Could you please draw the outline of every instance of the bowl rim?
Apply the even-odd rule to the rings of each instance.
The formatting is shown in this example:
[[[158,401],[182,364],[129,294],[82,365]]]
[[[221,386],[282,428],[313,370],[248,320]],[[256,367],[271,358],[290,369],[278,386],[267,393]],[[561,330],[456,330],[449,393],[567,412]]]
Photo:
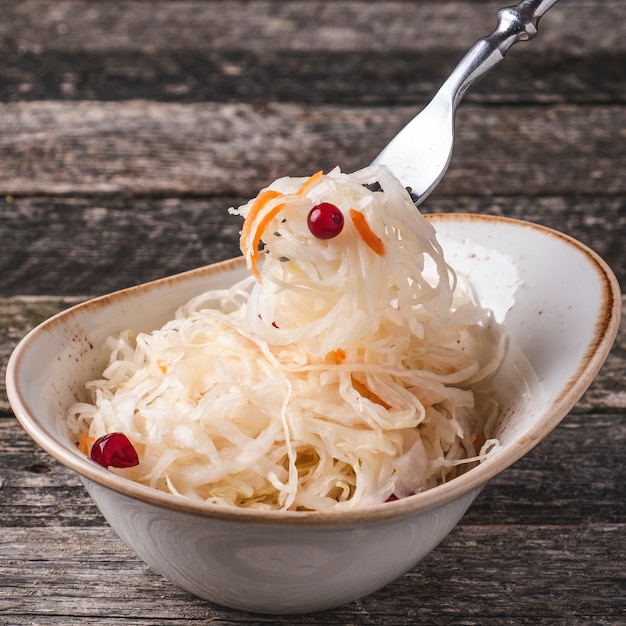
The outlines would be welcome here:
[[[63,465],[77,473],[81,478],[126,496],[154,505],[202,517],[241,522],[291,526],[339,526],[380,522],[384,520],[406,516],[437,507],[473,492],[477,494],[486,483],[526,454],[553,430],[582,396],[601,368],[613,344],[618,331],[621,314],[621,292],[618,281],[607,263],[589,247],[568,235],[539,224],[514,218],[477,214],[444,213],[424,215],[434,226],[442,222],[477,222],[510,224],[515,227],[535,229],[545,236],[555,237],[582,253],[594,267],[602,283],[601,311],[591,341],[577,371],[550,405],[532,430],[519,437],[509,446],[506,454],[494,455],[451,481],[399,500],[364,507],[324,511],[249,510],[202,502],[163,492],[122,477],[96,464],[78,452],[74,453],[60,443],[41,426],[38,419],[30,409],[19,384],[19,375],[24,355],[39,335],[65,318],[88,308],[118,301],[143,291],[148,291],[209,273],[234,270],[244,266],[244,257],[230,259],[161,278],[92,298],[61,311],[33,328],[16,346],[9,359],[6,371],[6,387],[8,399],[18,421],[35,442]]]

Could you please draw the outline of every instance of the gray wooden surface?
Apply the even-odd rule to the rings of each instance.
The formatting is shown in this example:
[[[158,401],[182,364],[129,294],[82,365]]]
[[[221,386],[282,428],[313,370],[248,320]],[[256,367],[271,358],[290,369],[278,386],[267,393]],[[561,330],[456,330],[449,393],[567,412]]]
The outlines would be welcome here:
[[[279,175],[304,175],[339,164],[347,171],[367,164],[387,141],[427,100],[472,42],[493,30],[498,2],[476,0],[370,1],[310,0],[188,1],[0,0],[0,495],[0,623],[13,625],[120,624],[400,624],[626,624],[626,327],[593,386],[562,424],[524,459],[491,483],[450,536],[416,568],[377,594],[333,611],[294,618],[249,615],[211,605],[183,592],[150,570],[115,537],[75,477],[34,445],[14,419],[4,389],[4,365],[15,343],[38,322],[81,299],[236,255],[239,224],[225,212]],[[576,237],[600,253],[626,285],[626,0],[562,0],[543,18],[537,39],[514,46],[504,63],[469,92],[459,112],[457,142],[449,173],[423,207],[426,212],[465,211],[513,216],[542,223]]]

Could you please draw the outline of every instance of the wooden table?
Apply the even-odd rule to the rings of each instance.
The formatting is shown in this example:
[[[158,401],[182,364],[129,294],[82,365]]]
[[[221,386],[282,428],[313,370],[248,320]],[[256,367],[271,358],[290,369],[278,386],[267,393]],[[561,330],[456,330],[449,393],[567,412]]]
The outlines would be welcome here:
[[[304,175],[339,164],[346,172],[366,165],[402,125],[420,109],[472,42],[493,30],[498,2],[476,0],[370,1],[311,0],[187,1],[0,0],[0,346],[2,367],[16,342],[34,325],[63,308],[91,296],[236,255],[239,223],[226,213],[279,175]],[[149,569],[117,539],[74,476],[37,447],[18,425],[0,386],[0,623],[14,625],[233,624],[626,624],[626,392],[624,387],[626,328],[622,330],[611,355],[591,389],[548,439],[487,487],[461,523],[433,553],[404,577],[376,594],[333,611],[294,618],[248,615],[214,606],[185,593]],[[579,238],[605,257],[625,285],[626,187],[626,0],[563,0],[544,17],[536,40],[514,46],[505,62],[468,94],[459,112],[455,153],[448,175],[422,208],[426,212],[462,211],[512,216],[539,222]]]

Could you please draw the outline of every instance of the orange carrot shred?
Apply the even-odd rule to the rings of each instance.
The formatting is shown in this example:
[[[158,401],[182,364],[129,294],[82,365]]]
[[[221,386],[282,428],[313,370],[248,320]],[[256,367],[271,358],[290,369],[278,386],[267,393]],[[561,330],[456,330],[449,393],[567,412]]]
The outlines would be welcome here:
[[[482,446],[482,444],[484,444],[486,440],[485,436],[482,434],[476,434],[473,439],[473,444],[478,447]]]
[[[261,239],[263,233],[269,223],[284,207],[286,203],[281,203],[274,207],[258,222],[253,238],[250,259],[251,257],[251,268],[253,273],[259,282],[261,282],[260,272],[258,266],[259,254],[259,246]]]
[[[256,218],[263,207],[271,200],[281,195],[281,192],[269,189],[260,193],[253,203],[243,224],[240,239],[240,248],[245,255],[247,249],[246,241],[249,236]]]
[[[308,178],[305,182],[295,194],[299,196],[304,196],[309,189],[322,178],[324,172],[320,170]]]
[[[282,195],[279,191],[269,189],[260,193],[253,203],[243,224],[240,237],[240,248],[243,254],[250,253],[251,268],[253,273],[259,282],[261,281],[260,272],[258,268],[259,254],[258,248],[264,231],[267,227],[269,223],[285,205],[285,203],[281,203],[269,210],[266,215],[259,219],[259,215],[265,206],[272,200]],[[320,171],[308,178],[296,193],[296,195],[303,196],[323,175],[323,171]]]
[[[93,442],[94,438],[89,436],[84,433],[80,433],[80,440],[78,444],[78,448],[80,452],[81,452],[87,456],[89,455],[89,444]]]
[[[367,222],[365,216],[361,213],[353,209],[350,209],[349,214],[359,234],[363,240],[374,252],[380,256],[385,256],[385,247],[382,241],[373,231]]]
[[[392,407],[388,404],[376,394],[372,391],[363,383],[357,379],[352,374],[351,381],[354,388],[360,395],[374,403],[380,405],[389,410]]]
[[[345,351],[343,349],[339,348],[340,349],[333,350],[331,354],[334,359],[335,363],[338,365],[340,365],[345,361],[346,357]]]

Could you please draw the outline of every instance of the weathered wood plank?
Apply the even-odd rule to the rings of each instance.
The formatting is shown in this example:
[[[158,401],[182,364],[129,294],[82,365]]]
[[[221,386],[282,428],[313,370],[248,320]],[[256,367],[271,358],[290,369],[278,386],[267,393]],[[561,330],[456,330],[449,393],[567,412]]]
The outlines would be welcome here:
[[[0,294],[69,294],[76,295],[99,294],[239,255],[238,239],[241,220],[228,214],[227,207],[244,202],[243,198],[194,199],[190,198],[59,198],[17,198],[7,201],[0,200],[0,238],[3,242],[0,252]]]
[[[37,51],[149,50],[154,53],[165,50],[206,49],[262,49],[336,51],[362,49],[381,51],[392,49],[421,51],[442,47],[463,51],[474,41],[495,27],[497,10],[504,5],[498,0],[424,0],[416,3],[410,0],[372,3],[367,0],[304,0],[285,2],[261,0],[130,1],[86,2],[82,0],[26,0],[17,4],[9,0],[1,0],[0,5],[4,19],[0,27],[0,45],[9,49],[19,44]],[[594,0],[569,0],[554,7],[541,20],[541,36],[532,43],[540,50],[555,49],[578,52],[582,49],[625,50],[626,45],[616,25],[624,18],[624,0],[602,0],[601,6]],[[603,32],[603,38],[595,37],[593,32]]]
[[[612,626],[625,623],[626,489],[622,474],[626,461],[626,321],[600,375],[575,408],[541,444],[487,486],[453,533],[419,566],[377,594],[333,611],[299,617],[252,616],[205,603],[170,584],[135,557],[108,526],[75,475],[37,447],[14,419],[6,398],[4,371],[11,349],[32,326],[88,295],[99,294],[236,255],[239,224],[225,212],[279,175],[302,175],[340,163],[347,171],[367,164],[390,137],[423,105],[471,43],[494,28],[500,0],[441,0],[377,2],[366,0],[106,0],[0,0],[0,407],[0,624],[131,626],[201,624],[416,624]],[[542,20],[537,39],[514,47],[504,64],[469,91],[458,115],[458,139],[450,171],[423,209],[430,212],[477,212],[531,219],[570,234],[599,251],[626,285],[626,180],[624,176],[626,112],[626,0],[571,0],[557,4]]]
[[[380,592],[330,612],[298,616],[299,625],[336,624],[438,624],[617,623],[623,615],[616,602],[626,581],[621,563],[606,557],[624,537],[624,524],[595,524],[584,527],[506,525],[489,527],[460,526],[416,568]],[[0,562],[9,585],[0,590],[0,613],[17,625],[27,616],[37,616],[39,624],[53,624],[68,614],[85,619],[101,618],[100,624],[135,623],[193,623],[208,620],[221,624],[294,624],[293,617],[253,616],[208,604],[180,590],[149,569],[122,545],[108,528],[74,529],[69,537],[66,528],[53,527],[33,530],[8,529],[7,543],[0,547]],[[601,568],[589,570],[589,562],[605,564]],[[535,619],[524,621],[531,612]]]
[[[0,104],[0,160],[3,164],[0,195],[127,193],[144,194],[253,195],[258,188],[283,175],[304,175],[321,168],[327,170],[339,163],[346,172],[367,165],[392,136],[417,112],[411,107],[382,108],[276,104],[262,108],[241,104],[180,104],[135,101],[119,103],[75,103],[47,102]],[[450,169],[437,190],[444,195],[607,194],[626,193],[626,177],[622,176],[626,152],[626,107],[596,106],[503,106],[494,108],[468,105],[459,110],[456,149]]]
[[[165,51],[156,56],[150,53],[139,54],[133,51],[73,53],[59,52],[8,54],[0,69],[0,100],[7,102],[46,100],[120,100],[141,98],[169,102],[242,102],[262,104],[268,101],[381,105],[392,103],[423,106],[460,59],[461,54],[444,50],[432,50],[417,54],[411,51],[359,52],[290,51],[287,63],[282,49],[256,53],[245,51],[193,51]],[[512,53],[506,64],[469,91],[465,100],[476,103],[523,102],[530,103],[569,102],[592,103],[624,103],[626,99],[626,53],[597,51],[579,56],[550,52],[542,56],[529,52]]]
[[[434,2],[308,2],[106,2],[1,2],[3,21],[0,27],[0,45],[5,61],[0,68],[0,99],[7,101],[45,99],[78,99],[115,100],[139,97],[170,101],[324,102],[367,103],[423,103],[476,39],[489,33],[495,25],[499,2],[438,1]],[[555,7],[543,19],[540,37],[530,47],[519,46],[507,61],[507,70],[497,72],[467,95],[473,101],[625,101],[625,44],[616,25],[626,20],[626,2],[614,0],[598,11],[595,2],[577,1]]]
[[[368,105],[411,104],[419,108],[427,102],[464,53],[448,49],[431,49],[424,51],[333,51],[291,50],[286,61],[284,50],[272,48],[260,51],[218,50],[161,51],[157,56],[151,52],[110,51],[23,53],[9,52],[0,68],[0,100],[8,102],[46,100],[103,100],[110,101],[140,98],[168,102],[245,102],[261,105],[267,102],[364,104]],[[505,67],[499,68],[469,91],[465,101],[477,103],[525,102],[530,103],[624,103],[626,99],[626,51],[583,50],[580,55],[551,50],[539,51],[534,48],[511,52]]]
[[[0,198],[0,292],[4,296],[37,294],[74,295],[96,295],[240,255],[238,244],[240,220],[227,213],[227,207],[241,204],[247,197],[185,198],[69,197],[37,197]],[[596,251],[610,264],[622,284],[626,284],[626,257],[623,253],[623,242],[626,237],[626,195],[570,196],[483,196],[449,197],[437,191],[421,206],[424,213],[457,212],[501,215],[529,220],[557,229],[578,239]]]

